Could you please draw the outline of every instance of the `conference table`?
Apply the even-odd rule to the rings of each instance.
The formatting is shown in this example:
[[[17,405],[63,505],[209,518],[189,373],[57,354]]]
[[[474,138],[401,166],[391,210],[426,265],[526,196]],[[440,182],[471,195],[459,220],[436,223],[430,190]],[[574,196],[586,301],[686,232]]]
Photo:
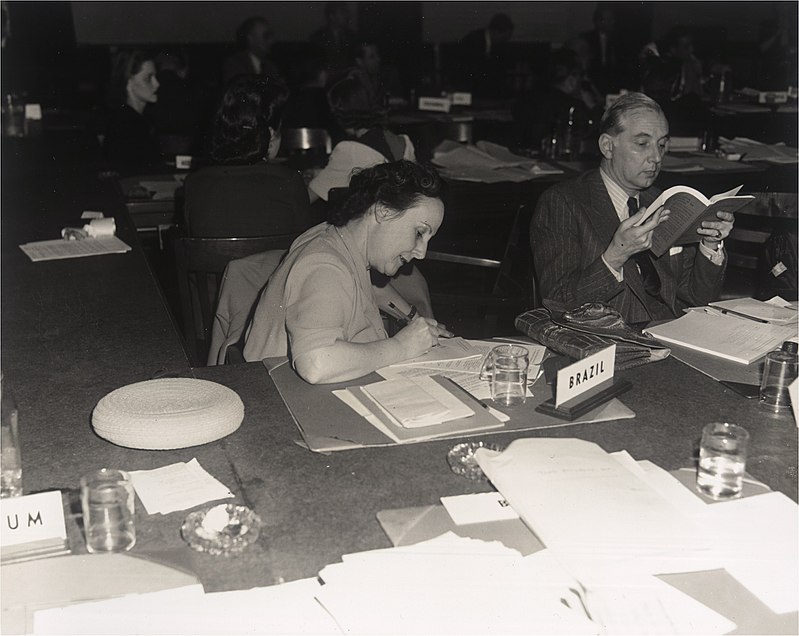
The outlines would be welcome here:
[[[3,157],[16,156],[17,162],[3,161],[2,216],[2,370],[15,391],[19,408],[24,493],[59,490],[63,495],[72,553],[86,553],[76,498],[80,476],[103,466],[128,470],[150,469],[194,458],[235,494],[235,501],[251,507],[264,522],[259,540],[240,556],[225,559],[195,552],[182,541],[179,529],[188,511],[148,515],[140,504],[136,510],[137,542],[131,553],[191,570],[209,592],[270,585],[316,575],[323,566],[340,560],[342,555],[392,545],[375,517],[379,511],[437,504],[441,496],[489,491],[489,484],[467,480],[451,472],[445,457],[457,439],[319,454],[302,447],[298,430],[266,369],[261,362],[191,369],[173,320],[145,260],[136,231],[115,184],[99,177],[93,161],[36,163],[36,157],[48,156],[41,147],[75,148],[73,142],[53,136],[39,139],[3,140]],[[791,416],[774,416],[677,360],[671,358],[617,374],[634,384],[622,401],[637,414],[634,419],[567,426],[535,432],[486,434],[483,439],[505,446],[517,437],[575,437],[595,442],[607,451],[627,450],[636,460],[648,459],[665,469],[693,468],[702,427],[713,420],[743,424],[752,436],[747,470],[752,476],[797,501],[797,428]],[[114,445],[97,436],[90,425],[93,407],[109,392],[127,384],[164,376],[192,377],[217,382],[236,391],[246,409],[242,426],[228,437],[201,446],[169,451],[142,451]],[[116,219],[117,235],[133,248],[128,253],[34,263],[17,247],[24,242],[54,238],[84,210],[100,210]],[[796,631],[795,613],[779,629]]]

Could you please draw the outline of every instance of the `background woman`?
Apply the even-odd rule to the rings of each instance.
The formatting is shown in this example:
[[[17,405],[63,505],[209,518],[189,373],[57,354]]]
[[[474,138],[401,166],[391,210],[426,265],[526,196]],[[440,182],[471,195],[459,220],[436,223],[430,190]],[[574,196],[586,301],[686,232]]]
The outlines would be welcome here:
[[[185,181],[184,221],[188,235],[203,237],[238,237],[299,234],[321,219],[311,217],[307,189],[298,171],[268,163],[277,155],[280,145],[281,119],[289,91],[279,80],[251,75],[235,78],[226,90],[214,120],[210,151],[210,165],[192,172]]]
[[[106,156],[114,168],[126,173],[141,172],[164,167],[154,123],[145,115],[145,107],[156,102],[159,85],[156,75],[155,65],[151,57],[139,50],[122,51],[114,58],[109,86],[109,120],[103,144]]]
[[[425,257],[428,243],[443,222],[444,208],[441,198],[441,180],[432,169],[405,160],[378,165],[356,173],[352,178],[348,196],[330,212],[330,222],[317,225],[296,240],[281,265],[272,276],[259,301],[245,340],[244,357],[250,361],[288,354],[297,373],[310,383],[336,382],[357,378],[389,364],[420,355],[438,343],[438,337],[452,335],[433,319],[415,314],[409,324],[388,339],[378,309],[391,301],[407,314],[416,313],[393,290],[390,284],[379,290],[370,283],[370,268],[391,277],[407,262]]]

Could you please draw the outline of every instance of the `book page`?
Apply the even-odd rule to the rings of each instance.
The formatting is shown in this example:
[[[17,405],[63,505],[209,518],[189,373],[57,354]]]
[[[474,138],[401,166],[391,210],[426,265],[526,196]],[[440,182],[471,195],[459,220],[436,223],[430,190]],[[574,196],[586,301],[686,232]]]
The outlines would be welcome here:
[[[707,205],[691,194],[679,192],[670,197],[665,203],[665,207],[670,213],[668,219],[655,228],[653,233],[651,251],[657,256],[662,256],[686,230],[692,228],[692,224],[697,217],[701,215]]]
[[[678,185],[669,188],[661,193],[648,207],[645,215],[635,226],[639,226],[645,222],[653,213],[662,206],[673,196],[680,193],[689,195],[703,204],[703,208],[708,205],[709,201],[702,193],[695,189],[688,186]]]

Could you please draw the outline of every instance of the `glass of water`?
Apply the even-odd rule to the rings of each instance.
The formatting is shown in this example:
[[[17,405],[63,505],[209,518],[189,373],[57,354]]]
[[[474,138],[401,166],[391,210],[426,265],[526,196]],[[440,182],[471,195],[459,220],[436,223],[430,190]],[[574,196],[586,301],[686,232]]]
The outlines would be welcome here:
[[[104,468],[81,478],[81,499],[87,550],[91,553],[101,553],[127,551],[134,546],[136,539],[134,520],[134,506],[135,494],[131,479],[125,471]]]
[[[702,433],[697,480],[697,491],[715,500],[723,500],[739,497],[742,490],[746,461],[749,434],[743,427],[725,422],[715,422],[705,426]]]

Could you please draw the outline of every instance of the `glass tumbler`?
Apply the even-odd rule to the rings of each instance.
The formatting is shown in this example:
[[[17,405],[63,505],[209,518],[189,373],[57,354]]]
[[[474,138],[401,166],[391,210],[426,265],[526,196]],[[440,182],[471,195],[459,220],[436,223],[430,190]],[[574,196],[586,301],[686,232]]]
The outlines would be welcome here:
[[[743,427],[725,422],[715,422],[704,426],[700,446],[700,454],[696,485],[699,492],[715,500],[733,499],[741,495],[746,462],[749,434]]]
[[[134,546],[136,539],[134,520],[134,507],[135,495],[131,479],[127,473],[120,470],[104,468],[81,478],[81,499],[87,550],[91,553],[103,553],[127,551]]]
[[[527,373],[529,362],[528,350],[524,347],[513,345],[500,345],[490,351],[483,362],[480,373],[480,379],[489,381],[492,399],[496,404],[504,406],[517,406],[525,403],[527,391]]]
[[[769,352],[766,357],[764,366],[763,377],[760,390],[760,406],[765,409],[776,413],[780,413],[790,409],[791,404],[788,387],[797,377],[798,359],[796,354],[785,350]]]

